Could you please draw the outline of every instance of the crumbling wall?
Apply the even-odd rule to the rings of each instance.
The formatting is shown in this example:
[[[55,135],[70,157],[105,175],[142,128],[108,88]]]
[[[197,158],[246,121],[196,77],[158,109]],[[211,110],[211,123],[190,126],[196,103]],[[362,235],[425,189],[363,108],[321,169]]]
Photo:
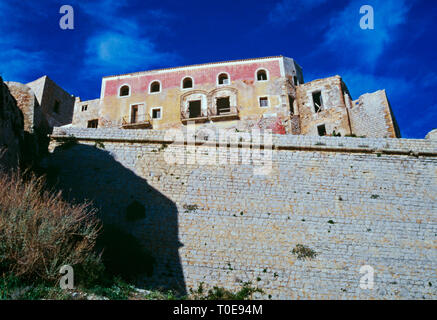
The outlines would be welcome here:
[[[433,130],[429,132],[426,136],[426,139],[435,140],[437,140],[437,129],[433,129]]]
[[[96,99],[92,100],[82,101],[77,96],[75,103],[72,124],[74,126],[86,128],[88,124],[88,121],[92,120],[99,119],[100,105],[100,99]]]
[[[0,76],[0,167],[8,169],[17,167],[19,164],[21,156],[21,143],[23,139],[23,131],[24,123],[23,116],[14,98],[9,91],[8,87],[4,83],[2,78]]]
[[[26,84],[28,86],[33,90],[40,106],[41,106],[43,113],[44,113],[51,128],[58,126],[66,125],[72,123],[75,100],[75,97],[67,92],[59,86],[47,76],[44,76],[34,81]]]
[[[24,117],[24,136],[22,152],[23,159],[22,164],[25,165],[30,165],[36,161],[47,152],[48,144],[49,142],[48,135],[51,131],[46,116],[43,112],[32,89],[26,85],[16,82],[6,82],[10,92],[15,99],[17,106],[21,111]]]
[[[398,138],[400,137],[400,133],[393,115],[391,109],[385,90],[379,90],[379,91],[362,95],[356,100],[352,102],[351,110],[349,110],[352,130],[353,133],[358,136],[375,137]]]
[[[350,127],[342,87],[342,81],[340,76],[333,77],[312,81],[297,87],[297,102],[301,125],[301,134],[308,135],[317,136],[318,132],[317,127],[321,125],[325,125],[327,135],[331,134],[335,131],[343,136],[350,134]],[[314,107],[313,98],[312,94],[319,91],[321,92],[323,104],[322,109],[317,113]]]
[[[36,115],[34,114],[39,112],[35,109],[39,106],[35,96],[32,90],[27,86],[23,84],[16,82],[5,82],[11,94],[15,99],[17,106],[23,114],[24,120],[24,130],[33,133],[35,126],[35,120],[40,121],[40,119],[35,119]]]
[[[193,155],[208,154],[214,144],[199,146],[168,145],[173,141],[164,131],[60,128],[54,131],[51,147],[54,151],[44,165],[57,168],[58,178],[63,187],[90,199],[96,197],[103,200],[104,216],[128,230],[158,257],[152,277],[145,278],[145,284],[154,283],[154,279],[171,281],[178,280],[189,288],[197,288],[202,281],[209,286],[222,286],[232,289],[240,288],[241,281],[250,281],[276,299],[436,299],[437,270],[437,252],[435,242],[437,231],[437,140],[383,139],[274,135],[271,169],[264,174],[256,174],[254,162],[233,161],[206,164],[186,161]],[[146,216],[134,222],[125,222],[125,209],[134,199],[146,207]],[[371,290],[360,288],[362,266],[371,266],[374,271],[374,285]],[[55,148],[72,134],[79,144],[68,148]],[[300,244],[315,252],[315,257],[298,257]],[[238,147],[226,148],[226,152],[243,152],[248,145],[242,144]],[[184,163],[169,163],[169,159],[186,159]],[[129,175],[141,180],[130,183],[126,180]],[[120,165],[125,168],[125,172],[113,169]],[[102,163],[101,158],[112,159]]]

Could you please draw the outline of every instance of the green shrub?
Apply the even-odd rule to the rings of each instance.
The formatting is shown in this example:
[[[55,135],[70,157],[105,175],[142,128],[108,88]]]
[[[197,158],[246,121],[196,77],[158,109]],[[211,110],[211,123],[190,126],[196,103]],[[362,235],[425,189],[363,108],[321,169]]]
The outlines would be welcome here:
[[[22,282],[19,278],[11,274],[4,274],[0,279],[0,300],[10,300],[15,299],[26,300],[49,299],[67,299],[71,297],[68,291],[62,290],[59,286],[55,285],[49,285],[41,283],[35,284],[26,284]]]
[[[87,264],[87,272],[101,264],[99,256],[93,251],[100,228],[100,223],[96,217],[96,213],[89,203],[81,204],[70,204],[61,199],[61,193],[48,192],[44,188],[44,180],[31,175],[24,181],[19,173],[13,173],[9,175],[0,173],[0,236],[0,274],[13,274],[22,281],[42,282],[46,281],[51,283],[59,281],[60,276],[59,271],[62,265],[69,265],[76,269],[83,264]]]
[[[264,293],[262,289],[252,286],[251,282],[246,282],[242,283],[242,287],[238,291],[234,293],[227,289],[220,287],[215,286],[211,289],[206,292],[203,286],[203,282],[201,282],[197,290],[190,289],[190,298],[194,300],[250,300],[254,293]]]
[[[112,280],[112,284],[108,284],[107,286],[97,285],[87,290],[88,293],[92,293],[101,296],[105,297],[111,300],[127,300],[134,290],[134,286],[128,284],[120,278],[116,277]]]
[[[301,244],[297,244],[294,249],[293,247],[292,253],[295,255],[297,255],[297,258],[301,260],[307,258],[311,259],[315,257],[317,254],[314,250]]]

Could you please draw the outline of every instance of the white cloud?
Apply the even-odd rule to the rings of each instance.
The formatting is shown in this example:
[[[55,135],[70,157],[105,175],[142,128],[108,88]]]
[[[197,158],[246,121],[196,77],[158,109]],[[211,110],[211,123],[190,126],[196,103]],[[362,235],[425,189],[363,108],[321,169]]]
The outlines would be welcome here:
[[[147,13],[148,19],[146,23],[137,16],[135,17],[130,16],[126,17],[122,14],[126,3],[105,0],[90,2],[80,2],[78,4],[83,11],[94,18],[104,31],[92,34],[88,37],[85,48],[86,57],[84,61],[85,67],[84,74],[91,76],[90,71],[102,75],[139,71],[147,69],[157,65],[161,65],[170,62],[172,63],[178,59],[175,54],[159,50],[151,35],[152,24],[160,26],[171,16],[160,10],[151,10]]]
[[[335,52],[344,59],[349,59],[366,64],[371,68],[377,61],[386,48],[397,36],[397,28],[406,22],[411,3],[415,1],[399,0],[388,0],[382,1],[368,0],[365,4],[371,5],[374,10],[375,25],[373,30],[368,29],[362,30],[358,24],[362,16],[359,12],[360,8],[364,4],[362,0],[352,0],[346,8],[330,20],[328,29],[325,34],[325,40],[321,48]]]
[[[129,35],[114,31],[97,34],[88,39],[86,50],[86,57],[85,61],[86,69],[93,68],[95,72],[100,73],[109,73],[107,74],[141,71],[149,67],[168,61],[173,61],[177,58],[172,54],[158,51],[155,47],[155,44],[146,38],[133,35]]]
[[[269,14],[269,19],[270,23],[275,24],[280,24],[282,25],[287,24],[298,19],[300,15],[326,2],[328,0],[282,0],[276,4],[272,10]]]

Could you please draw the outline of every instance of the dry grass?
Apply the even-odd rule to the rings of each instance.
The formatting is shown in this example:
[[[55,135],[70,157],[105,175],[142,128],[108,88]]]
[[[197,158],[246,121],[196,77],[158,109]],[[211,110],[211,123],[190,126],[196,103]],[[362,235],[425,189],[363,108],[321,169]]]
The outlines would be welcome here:
[[[42,178],[38,178],[31,174],[24,181],[20,173],[5,174],[0,172],[0,273],[11,273],[24,280],[58,281],[60,266],[67,264],[81,267],[95,263],[99,263],[100,258],[93,251],[101,225],[96,217],[96,213],[89,203],[81,204],[71,204],[63,200],[60,193],[47,192],[44,188],[44,182]]]

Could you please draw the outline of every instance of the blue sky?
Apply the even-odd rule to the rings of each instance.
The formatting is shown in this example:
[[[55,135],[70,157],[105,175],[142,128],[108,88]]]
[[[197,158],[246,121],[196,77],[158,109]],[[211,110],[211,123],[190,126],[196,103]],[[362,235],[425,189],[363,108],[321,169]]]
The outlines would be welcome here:
[[[437,52],[436,35],[437,7],[432,0],[311,0],[247,1],[237,0],[205,1],[143,0],[121,1],[99,0],[93,1],[57,0],[0,0],[0,74],[6,80],[26,83],[46,74],[71,93],[84,99],[99,98],[102,76],[189,64],[277,55],[292,57],[303,67],[305,81],[339,74],[343,77],[354,99],[364,93],[385,88],[404,138],[422,138],[432,129],[437,127]],[[59,27],[60,7],[68,3],[74,8],[75,30],[63,30]],[[373,6],[375,15],[375,30],[359,29],[360,7],[367,4]]]

